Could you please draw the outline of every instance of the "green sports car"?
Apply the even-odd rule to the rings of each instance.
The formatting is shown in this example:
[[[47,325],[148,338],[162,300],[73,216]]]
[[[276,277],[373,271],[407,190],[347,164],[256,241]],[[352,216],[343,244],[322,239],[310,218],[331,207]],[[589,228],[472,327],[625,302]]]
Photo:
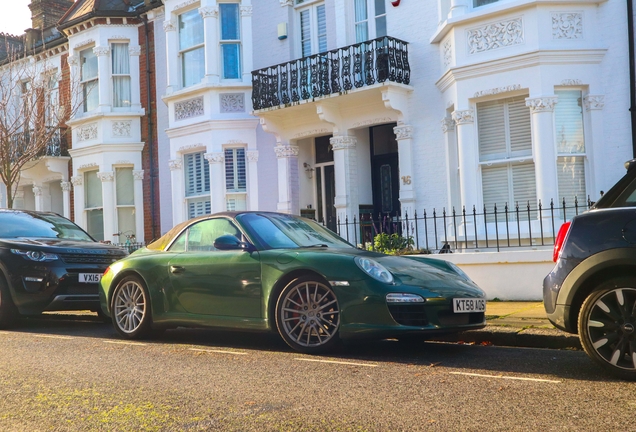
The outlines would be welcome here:
[[[179,327],[211,327],[240,330],[275,331],[294,349],[306,353],[325,352],[341,339],[365,337],[384,338],[409,338],[481,328],[485,325],[485,294],[456,266],[446,261],[421,257],[398,257],[357,249],[332,232],[313,221],[292,215],[264,212],[228,212],[196,218],[178,225],[156,241],[111,265],[101,279],[100,301],[103,311],[112,318],[115,329],[126,339],[141,338],[165,329]]]

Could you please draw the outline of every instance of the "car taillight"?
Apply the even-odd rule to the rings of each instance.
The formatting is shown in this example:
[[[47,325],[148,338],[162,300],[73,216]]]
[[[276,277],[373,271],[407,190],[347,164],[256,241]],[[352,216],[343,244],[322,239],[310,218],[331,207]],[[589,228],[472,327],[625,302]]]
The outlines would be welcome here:
[[[564,242],[570,227],[571,222],[566,222],[561,226],[559,231],[555,240],[553,255],[553,262],[557,262]]]
[[[109,265],[104,272],[102,277],[107,275],[110,272],[111,268]]]

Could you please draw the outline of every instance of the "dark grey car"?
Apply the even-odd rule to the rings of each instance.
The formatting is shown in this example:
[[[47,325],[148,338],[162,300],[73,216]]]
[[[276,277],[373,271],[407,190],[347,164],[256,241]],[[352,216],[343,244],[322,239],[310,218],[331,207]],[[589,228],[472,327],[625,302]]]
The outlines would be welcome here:
[[[571,333],[578,333],[584,350],[597,363],[612,373],[626,379],[636,380],[636,159],[626,163],[627,173],[587,212],[573,218],[571,222],[563,225],[556,239],[554,253],[555,266],[551,273],[544,279],[543,290],[544,305],[549,319],[557,327]]]

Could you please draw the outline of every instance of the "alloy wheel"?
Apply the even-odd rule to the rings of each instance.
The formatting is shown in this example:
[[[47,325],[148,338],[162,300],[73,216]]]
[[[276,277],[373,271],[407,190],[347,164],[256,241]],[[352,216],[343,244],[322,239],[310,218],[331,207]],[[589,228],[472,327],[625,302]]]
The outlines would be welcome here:
[[[584,310],[583,322],[585,334],[584,336],[591,347],[596,355],[609,366],[632,372],[636,372],[636,288],[616,288],[607,291],[591,302]]]
[[[293,347],[297,349],[310,348],[320,348],[331,342],[338,332],[340,321],[340,313],[337,299],[331,288],[320,282],[310,280],[306,281],[300,281],[284,291],[279,303],[278,314],[278,325],[286,341]]]
[[[143,324],[147,309],[146,295],[142,286],[137,282],[133,280],[129,280],[118,287],[113,303],[114,317],[114,321],[119,329],[123,332],[129,334],[134,332],[140,328]]]

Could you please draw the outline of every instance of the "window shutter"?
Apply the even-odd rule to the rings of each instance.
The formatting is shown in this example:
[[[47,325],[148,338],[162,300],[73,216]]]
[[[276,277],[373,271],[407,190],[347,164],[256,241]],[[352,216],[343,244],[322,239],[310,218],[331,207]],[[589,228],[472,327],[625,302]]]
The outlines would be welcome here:
[[[561,205],[564,198],[567,206],[573,206],[575,201],[575,196],[578,201],[579,205],[585,205],[587,198],[585,183],[585,162],[583,157],[568,156],[568,157],[557,157],[558,182],[559,194],[558,201],[555,205]]]
[[[326,18],[325,5],[321,5],[317,7],[316,6],[317,24],[318,50],[318,52],[322,53],[327,51],[327,31]]]
[[[495,205],[497,205],[498,212],[503,210],[504,206],[509,200],[509,192],[508,165],[501,165],[497,166],[482,166],[483,200],[487,213],[493,212]]]
[[[480,160],[484,161],[506,157],[506,142],[504,110],[504,104],[500,101],[494,101],[477,104],[477,115],[479,139]]]
[[[558,97],[558,102],[555,107],[555,125],[558,153],[585,153],[583,126],[583,117],[581,103],[581,91],[577,90],[568,90],[566,91],[557,91],[555,92]]]
[[[210,200],[203,198],[205,199],[198,199],[188,200],[188,214],[189,218],[193,218],[199,216],[209,214],[211,213],[211,204]]]
[[[534,164],[535,163],[531,162],[527,163],[512,164],[513,202],[515,203],[519,203],[520,208],[525,209],[529,201],[531,209],[535,209],[538,205],[536,194],[536,182]],[[527,219],[527,211],[525,215]]]
[[[508,105],[508,118],[510,134],[510,156],[515,157],[528,155],[532,154],[531,119],[530,109],[525,104],[525,98],[515,98],[510,101]]]
[[[209,167],[207,162],[203,156],[203,152],[198,153],[188,154],[184,156],[185,164],[186,188],[186,196],[192,196],[201,195],[210,191],[209,186],[210,181],[209,174]]]
[[[311,35],[310,10],[305,10],[300,12],[300,23],[302,54],[303,58],[311,55]]]

